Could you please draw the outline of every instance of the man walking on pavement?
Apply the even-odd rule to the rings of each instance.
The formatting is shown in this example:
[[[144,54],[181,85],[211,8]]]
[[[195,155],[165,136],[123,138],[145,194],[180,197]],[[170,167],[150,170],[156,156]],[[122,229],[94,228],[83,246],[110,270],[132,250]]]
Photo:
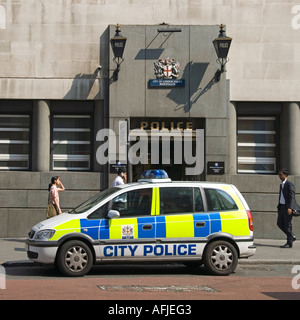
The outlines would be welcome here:
[[[296,238],[292,231],[292,214],[293,210],[299,210],[299,207],[296,202],[295,195],[295,188],[293,184],[287,179],[288,175],[288,171],[285,169],[279,169],[279,177],[281,181],[279,195],[279,202],[277,207],[278,213],[277,226],[286,234],[287,238],[287,243],[280,248],[292,248],[294,242]]]

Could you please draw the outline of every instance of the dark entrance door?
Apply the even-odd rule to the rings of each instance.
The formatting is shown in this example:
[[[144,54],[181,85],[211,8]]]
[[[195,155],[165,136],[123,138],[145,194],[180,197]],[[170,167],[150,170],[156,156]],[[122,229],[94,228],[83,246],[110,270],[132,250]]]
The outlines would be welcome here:
[[[132,182],[136,182],[140,178],[141,174],[144,170],[157,169],[163,169],[167,172],[169,177],[174,181],[194,181],[205,180],[205,174],[198,175],[194,176],[190,175],[186,175],[186,170],[187,166],[185,163],[183,153],[182,155],[180,164],[175,163],[174,158],[175,158],[174,153],[176,147],[172,135],[172,130],[189,130],[194,133],[196,129],[205,129],[205,119],[201,118],[186,119],[168,118],[130,118],[130,129],[141,129],[146,131],[148,135],[148,164],[142,164],[132,165]],[[162,152],[163,144],[160,138],[159,142],[159,148],[153,150],[160,153],[156,158],[160,159],[155,164],[151,163],[151,138],[150,138],[152,130],[161,130],[161,132],[165,131],[170,133],[170,152],[169,159],[162,159]],[[193,156],[196,154],[196,142],[193,138],[192,142]],[[182,139],[182,152],[184,152],[184,139]],[[194,165],[190,166],[194,168]]]

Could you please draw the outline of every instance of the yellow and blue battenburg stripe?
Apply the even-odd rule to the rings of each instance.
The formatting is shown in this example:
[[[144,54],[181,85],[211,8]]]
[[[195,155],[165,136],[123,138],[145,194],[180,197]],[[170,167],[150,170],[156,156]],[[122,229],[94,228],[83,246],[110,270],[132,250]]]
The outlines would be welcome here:
[[[106,219],[98,220],[76,219],[63,223],[55,228],[56,232],[54,236],[51,240],[53,241],[57,240],[66,234],[74,232],[82,233],[95,240],[140,239],[167,238],[171,239],[178,238],[202,238],[218,232],[223,232],[231,234],[234,236],[246,236],[251,234],[248,225],[248,218],[246,212],[241,210],[241,211],[214,213],[179,214],[174,215],[154,216],[134,218],[124,218],[108,220]]]
[[[203,213],[199,214],[179,215],[161,216],[156,217],[157,221],[156,230],[156,238],[178,238],[201,237],[206,237],[212,233],[218,232],[222,231],[221,225],[220,214],[218,213]]]

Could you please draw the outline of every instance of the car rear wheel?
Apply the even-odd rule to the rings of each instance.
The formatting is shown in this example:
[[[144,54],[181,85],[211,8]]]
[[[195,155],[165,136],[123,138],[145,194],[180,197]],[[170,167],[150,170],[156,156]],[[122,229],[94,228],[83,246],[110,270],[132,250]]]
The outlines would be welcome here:
[[[57,261],[57,265],[63,274],[69,276],[77,277],[82,276],[89,272],[92,266],[93,262],[93,256],[91,251],[89,247],[85,243],[81,241],[74,240],[66,243],[62,246],[58,253]]]
[[[228,275],[234,271],[238,263],[238,254],[236,248],[230,243],[226,241],[220,240],[219,241],[215,241],[208,244],[206,248],[204,253],[204,257],[203,261],[205,266],[210,273],[216,275]]]

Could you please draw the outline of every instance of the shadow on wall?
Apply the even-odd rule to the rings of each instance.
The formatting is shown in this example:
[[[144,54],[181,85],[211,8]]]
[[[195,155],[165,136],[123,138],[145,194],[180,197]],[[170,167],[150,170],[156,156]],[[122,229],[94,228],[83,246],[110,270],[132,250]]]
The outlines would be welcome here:
[[[202,81],[209,64],[210,63],[195,63],[192,61],[185,65],[185,67],[182,75],[182,79],[186,79],[189,86],[189,92],[188,96],[180,94],[177,88],[171,89],[170,93],[167,96],[177,104],[175,111],[182,109],[184,109],[185,113],[188,113],[191,109],[193,105],[199,98],[203,94],[210,89],[211,85],[205,92],[199,86]],[[193,81],[190,80],[193,79]]]
[[[64,99],[77,99],[82,100],[89,99],[100,100],[102,95],[107,96],[108,92],[107,80],[109,73],[109,69],[107,53],[110,45],[109,40],[109,28],[108,26],[100,36],[99,41],[99,66],[101,66],[101,69],[97,68],[93,74],[84,74],[80,73],[76,75],[72,82],[72,86],[64,97]],[[101,95],[100,87],[101,86],[102,93]]]
[[[186,65],[181,79],[188,79],[189,87],[189,94],[186,100],[184,95],[178,94],[178,89],[174,88],[170,92],[167,96],[172,100],[177,103],[176,111],[183,109],[185,113],[188,113],[197,102],[200,97],[210,90],[217,81],[215,75],[213,75],[212,79],[206,84],[204,88],[198,88],[203,79],[207,69],[210,63],[195,63],[192,61]]]
[[[100,94],[99,88],[100,86],[99,69],[96,69],[94,73],[92,74],[77,74],[73,80],[72,85],[70,89],[64,97],[64,99],[78,99],[82,100],[89,99],[98,99]]]

